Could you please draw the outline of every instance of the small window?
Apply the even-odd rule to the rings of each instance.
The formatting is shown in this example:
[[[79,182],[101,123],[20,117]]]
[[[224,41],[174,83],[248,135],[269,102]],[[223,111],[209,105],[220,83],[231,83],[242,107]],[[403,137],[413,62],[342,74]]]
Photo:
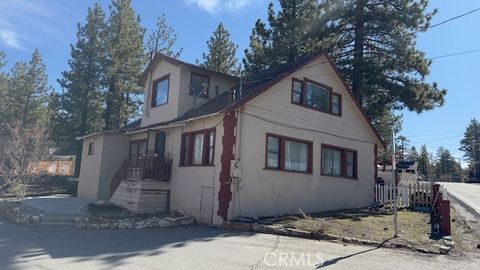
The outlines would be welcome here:
[[[356,178],[356,170],[356,153],[352,151],[346,151],[346,177],[355,178]]]
[[[192,95],[209,98],[208,97],[209,81],[209,77],[192,72],[191,74],[190,81],[189,93]]]
[[[137,141],[131,141],[129,147],[129,156],[132,157],[146,156],[147,150],[147,141],[145,140],[139,140]]]
[[[267,162],[266,167],[269,168],[279,169],[280,149],[280,139],[276,137],[271,136],[267,136]]]
[[[332,106],[331,113],[336,115],[340,115],[341,111],[341,96],[338,94],[332,94]]]
[[[326,146],[322,145],[322,162],[321,166],[323,175],[332,176],[344,177],[349,178],[357,178],[357,151],[331,146]]]
[[[94,153],[94,148],[95,142],[90,142],[88,146],[88,155],[93,155]]]
[[[151,106],[154,107],[160,106],[165,104],[168,103],[169,85],[169,75],[166,76],[161,78],[153,82],[152,97],[152,101]]]
[[[210,129],[210,130],[199,131],[197,132],[186,133],[182,135],[181,151],[180,166],[199,166],[214,165],[214,157],[215,135],[215,131]]]
[[[209,165],[213,165],[214,163],[214,149],[215,137],[215,133],[216,132],[212,131],[208,133],[208,137],[207,152],[207,164]]]
[[[299,81],[295,80],[293,80],[293,87],[292,98],[292,102],[301,104],[303,100],[303,83]]]
[[[266,169],[274,169],[286,171],[311,173],[312,169],[311,162],[312,142],[275,135],[269,134],[267,135],[266,158]]]
[[[198,134],[193,135],[193,142],[194,140],[193,149],[193,165],[201,165],[203,162],[203,154],[204,138],[204,134],[202,133]]]

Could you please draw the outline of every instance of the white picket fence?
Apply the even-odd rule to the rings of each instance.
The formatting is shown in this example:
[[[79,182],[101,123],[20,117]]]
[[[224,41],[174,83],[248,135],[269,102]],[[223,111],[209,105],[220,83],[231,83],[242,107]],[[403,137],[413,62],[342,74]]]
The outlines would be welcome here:
[[[432,203],[432,182],[416,182],[418,183],[400,184],[397,187],[397,206],[402,207],[431,207]],[[375,198],[375,202],[382,205],[393,206],[394,202],[394,195],[395,185],[387,183],[383,185],[376,184],[374,188]]]

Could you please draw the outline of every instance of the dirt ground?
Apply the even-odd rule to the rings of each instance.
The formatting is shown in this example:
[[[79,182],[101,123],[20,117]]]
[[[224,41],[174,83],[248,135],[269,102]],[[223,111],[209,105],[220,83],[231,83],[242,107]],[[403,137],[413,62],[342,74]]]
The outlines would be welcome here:
[[[381,209],[379,210],[364,209],[314,214],[306,218],[290,217],[276,223],[276,225],[280,225],[301,230],[305,230],[319,233],[323,232],[342,237],[350,237],[381,242],[386,241],[390,243],[399,243],[438,252],[438,248],[443,242],[440,237],[434,238],[430,237],[430,213],[401,210],[398,213],[399,229],[399,238],[393,238],[394,232],[393,216],[393,211]]]
[[[456,204],[452,204],[451,215],[452,236],[455,242],[455,248],[451,254],[458,257],[479,258],[480,256],[480,226],[478,218],[473,216],[466,211],[462,206]]]

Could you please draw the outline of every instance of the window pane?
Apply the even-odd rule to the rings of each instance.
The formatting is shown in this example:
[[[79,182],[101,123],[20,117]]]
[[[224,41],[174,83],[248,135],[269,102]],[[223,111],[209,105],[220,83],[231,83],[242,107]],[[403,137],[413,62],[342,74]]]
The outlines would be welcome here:
[[[267,150],[270,152],[279,152],[279,139],[275,137],[268,137],[268,141]]]
[[[156,93],[155,106],[166,104],[168,100],[168,93],[169,79],[165,79],[161,81],[158,81],[156,84]]]
[[[327,148],[323,148],[322,155],[322,169],[324,174],[336,176],[340,176],[341,174],[341,151]]]
[[[138,153],[138,143],[131,143],[130,146],[130,156],[136,156]]]
[[[279,152],[280,148],[279,144],[280,142],[279,138],[273,137],[267,137],[267,167],[270,168],[279,168]]]
[[[94,153],[94,142],[90,142],[92,143],[89,143],[88,151],[88,155],[93,155]]]
[[[197,165],[201,165],[203,162],[202,163],[203,150],[204,134],[202,133],[200,134],[198,134],[194,135],[194,145],[193,164]]]
[[[346,152],[346,159],[347,166],[346,171],[347,175],[345,176],[350,177],[355,177],[355,154],[352,152]]]
[[[293,83],[293,102],[298,103],[302,103],[302,83],[295,81]]]
[[[267,167],[270,168],[279,168],[279,154],[277,153],[268,152],[267,155]]]
[[[339,115],[340,113],[340,96],[338,95],[332,95],[332,113],[335,114]]]
[[[190,91],[189,89],[190,94],[201,96],[207,96],[208,93],[209,79],[208,77],[193,73],[191,73],[190,86]]]
[[[285,170],[297,171],[306,172],[308,164],[308,145],[304,143],[297,142],[285,140]]]
[[[183,143],[183,147],[182,151],[183,157],[182,164],[184,165],[188,165],[189,163],[189,151],[190,143],[189,138],[191,138],[187,135],[183,135],[183,139],[182,137]]]
[[[141,155],[146,155],[146,141],[141,141],[143,142],[139,142],[138,147],[138,154]]]
[[[213,154],[214,148],[214,137],[215,133],[214,132],[210,132],[209,134],[208,157],[208,164],[212,164],[214,163],[213,158],[214,152]]]
[[[322,111],[328,112],[329,110],[329,91],[318,86],[310,83],[306,83],[306,103],[307,105],[318,109]]]

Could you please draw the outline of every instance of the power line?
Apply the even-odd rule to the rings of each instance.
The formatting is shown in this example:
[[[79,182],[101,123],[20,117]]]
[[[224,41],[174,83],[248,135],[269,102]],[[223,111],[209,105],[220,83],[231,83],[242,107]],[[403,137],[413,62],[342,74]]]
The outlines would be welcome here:
[[[441,58],[453,56],[466,54],[476,52],[480,52],[480,49],[475,49],[473,50],[465,51],[442,55],[430,58],[431,60]]]
[[[458,138],[464,135],[455,135],[457,136],[453,136],[441,138],[429,140],[416,142],[410,143],[413,144],[420,144],[430,142],[445,140],[456,138]]]
[[[462,14],[456,16],[440,22],[432,25],[426,28],[425,30],[433,28],[444,24],[451,21],[455,20],[473,13],[479,11],[480,9],[480,8],[477,8],[475,9]],[[413,32],[413,34],[415,34],[423,31],[424,30],[420,30]]]

